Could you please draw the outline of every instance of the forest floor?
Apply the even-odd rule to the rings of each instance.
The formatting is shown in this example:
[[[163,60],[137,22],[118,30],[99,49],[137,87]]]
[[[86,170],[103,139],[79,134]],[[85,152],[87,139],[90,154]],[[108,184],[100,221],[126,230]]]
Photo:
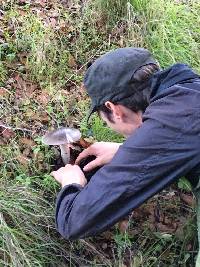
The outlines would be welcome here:
[[[129,46],[146,47],[153,53],[163,68],[177,62],[184,62],[200,72],[200,27],[200,5],[199,1],[141,0],[127,1],[123,0],[69,1],[25,0],[11,1],[0,1],[0,126],[1,134],[0,145],[0,266],[19,267],[30,267],[95,266],[147,267],[184,266],[193,267],[197,250],[197,239],[195,209],[195,201],[189,184],[184,178],[151,199],[135,211],[129,221],[128,229],[124,232],[117,226],[95,237],[72,242],[65,240],[56,232],[54,217],[56,196],[60,188],[50,175],[59,150],[46,147],[41,141],[42,136],[46,131],[63,126],[78,127],[85,138],[101,141],[122,141],[123,139],[104,126],[98,117],[94,115],[90,127],[86,123],[89,101],[82,84],[83,76],[88,64],[104,53],[115,48]]]

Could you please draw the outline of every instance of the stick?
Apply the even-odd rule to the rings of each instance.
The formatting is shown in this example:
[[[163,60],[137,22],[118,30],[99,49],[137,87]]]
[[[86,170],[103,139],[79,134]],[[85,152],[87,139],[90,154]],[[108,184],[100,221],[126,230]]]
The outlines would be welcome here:
[[[33,133],[34,133],[34,131],[24,128],[16,127],[12,127],[4,124],[0,124],[0,127],[7,129],[9,129],[15,131],[17,130],[22,131]]]

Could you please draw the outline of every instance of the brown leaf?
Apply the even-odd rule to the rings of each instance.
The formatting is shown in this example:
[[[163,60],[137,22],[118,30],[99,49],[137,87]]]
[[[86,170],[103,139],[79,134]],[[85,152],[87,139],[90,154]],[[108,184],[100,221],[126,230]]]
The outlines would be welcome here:
[[[107,240],[113,239],[114,233],[111,231],[106,231],[101,234],[102,238],[106,239]]]
[[[107,243],[104,243],[101,245],[103,250],[107,249],[108,245]]]
[[[45,7],[47,4],[47,0],[41,0],[37,1],[42,7]]]
[[[23,80],[18,74],[14,77],[15,83],[14,81],[13,86],[16,90],[16,96],[23,99],[28,97],[29,98],[33,97],[34,94],[36,89],[37,89],[37,85],[32,83],[33,82]]]
[[[169,224],[171,225],[166,225],[161,223],[157,223],[156,226],[159,231],[163,232],[172,233],[176,232],[177,226],[177,224],[175,223]]]
[[[120,36],[120,38],[119,42],[118,42],[120,47],[124,47],[124,40],[123,36]]]
[[[0,98],[8,95],[9,94],[8,90],[3,87],[0,87]]]
[[[37,120],[43,122],[48,122],[49,120],[49,116],[46,112],[42,112],[40,113],[36,113],[31,116],[32,121],[33,120]]]
[[[59,17],[59,11],[57,10],[53,10],[50,14],[51,17]]]
[[[68,91],[63,89],[60,91],[63,96],[67,96],[67,97],[71,95],[72,94]]]
[[[36,144],[32,139],[26,138],[20,138],[20,140],[19,141],[23,144],[29,147],[32,147],[36,145]]]
[[[33,112],[35,111],[31,109],[27,109],[25,113],[26,114],[24,114],[27,119],[34,119],[35,112]]]
[[[2,140],[0,140],[0,145],[5,145],[4,141]]]
[[[26,16],[27,14],[27,12],[21,9],[18,9],[18,11],[21,17],[22,16]]]
[[[76,143],[81,146],[83,148],[88,148],[92,143],[93,142],[89,142],[82,138],[79,140],[80,141]]]
[[[186,204],[189,206],[194,207],[195,204],[195,200],[192,195],[188,195],[188,194],[181,193],[180,196],[181,200]]]
[[[18,0],[18,4],[24,4],[29,3],[25,0]]]
[[[9,139],[15,136],[15,134],[13,130],[9,129],[3,129],[2,134],[5,139]]]
[[[129,225],[129,221],[127,220],[122,220],[124,221],[120,221],[118,224],[118,226],[120,233],[125,233],[127,230]]]
[[[68,62],[69,67],[73,68],[76,67],[76,62],[74,57],[70,54],[69,53]]]
[[[80,87],[79,88],[79,89],[83,94],[86,90],[84,84],[85,83],[81,83]]]
[[[52,28],[55,28],[57,23],[56,19],[54,18],[50,18],[49,21],[50,19],[50,24]]]
[[[37,99],[38,102],[44,105],[47,105],[49,103],[50,97],[48,93],[47,92],[43,92],[39,94],[36,99]]]
[[[29,159],[26,157],[22,155],[19,155],[17,158],[17,159],[22,165],[27,166],[30,160],[31,159]]]
[[[23,151],[22,153],[24,157],[25,156],[26,157],[30,155],[31,149],[30,147],[26,147]]]
[[[23,63],[21,64],[26,65],[27,61],[27,56],[28,56],[27,52],[20,52],[22,53],[18,53],[18,55],[20,63]]]

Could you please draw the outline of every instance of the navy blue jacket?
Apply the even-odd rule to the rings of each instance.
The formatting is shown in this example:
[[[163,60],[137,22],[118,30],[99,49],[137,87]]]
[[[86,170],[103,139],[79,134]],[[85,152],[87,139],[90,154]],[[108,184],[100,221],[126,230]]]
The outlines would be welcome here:
[[[143,116],[143,123],[121,146],[111,162],[98,170],[92,177],[88,184],[83,189],[81,186],[74,184],[64,187],[60,192],[57,198],[56,211],[56,220],[57,228],[61,235],[68,239],[77,239],[95,235],[107,229],[129,213],[148,199],[182,176],[186,176],[190,173],[194,178],[196,173],[200,173],[200,77],[196,74],[186,65],[180,64],[176,64],[166,70],[158,72],[153,76],[152,83],[152,92],[150,103]]]

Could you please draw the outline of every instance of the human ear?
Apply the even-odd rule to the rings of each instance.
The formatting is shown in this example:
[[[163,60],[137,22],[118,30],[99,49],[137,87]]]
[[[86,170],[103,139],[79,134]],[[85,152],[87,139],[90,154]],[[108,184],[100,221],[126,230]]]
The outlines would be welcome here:
[[[112,102],[108,101],[106,101],[105,104],[106,108],[108,109],[112,112],[113,112],[115,108],[114,109],[115,106]]]
[[[122,115],[123,117],[122,111],[119,105],[116,105],[109,101],[106,101],[105,104],[106,107],[111,111],[114,118],[118,120],[122,120]]]

